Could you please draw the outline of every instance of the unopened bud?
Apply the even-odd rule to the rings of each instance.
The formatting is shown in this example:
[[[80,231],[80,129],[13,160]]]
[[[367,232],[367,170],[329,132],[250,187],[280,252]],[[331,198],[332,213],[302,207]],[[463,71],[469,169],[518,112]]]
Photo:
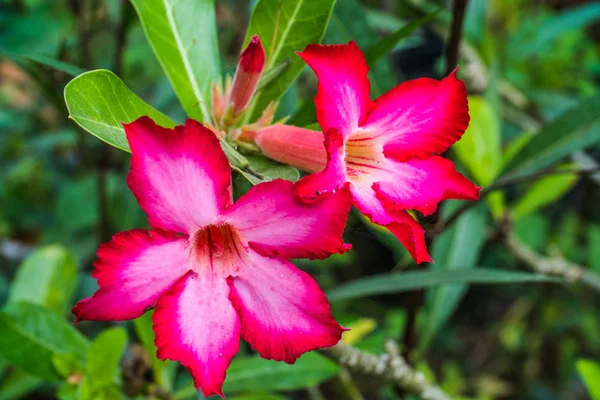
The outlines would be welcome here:
[[[322,132],[302,128],[288,125],[272,125],[257,132],[255,139],[256,143],[266,156],[279,162],[290,165],[309,172],[316,172],[321,170],[325,167],[327,160],[327,155],[324,146],[324,136]]]
[[[238,115],[245,110],[253,95],[256,90],[265,62],[265,51],[258,36],[255,35],[239,57],[239,61],[234,78],[230,96],[230,103],[233,107],[234,115]]]

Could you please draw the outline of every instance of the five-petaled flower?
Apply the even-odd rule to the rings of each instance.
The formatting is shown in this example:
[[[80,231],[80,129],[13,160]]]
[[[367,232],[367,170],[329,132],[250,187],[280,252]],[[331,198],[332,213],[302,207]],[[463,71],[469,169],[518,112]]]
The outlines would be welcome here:
[[[353,41],[346,45],[310,45],[298,55],[315,71],[318,78],[317,94],[315,98],[317,119],[325,135],[325,149],[322,133],[281,125],[275,125],[259,131],[254,140],[267,156],[315,173],[304,178],[297,185],[297,194],[310,198],[348,186],[353,196],[354,205],[374,222],[387,228],[401,241],[417,262],[431,261],[425,243],[424,230],[406,210],[416,210],[426,215],[433,213],[441,200],[450,199],[478,200],[480,188],[456,171],[452,162],[437,155],[445,151],[462,136],[469,122],[466,88],[456,77],[456,70],[441,81],[425,78],[404,82],[372,102],[369,95],[368,67],[362,52]]]
[[[137,318],[150,308],[156,308],[153,316],[158,358],[179,361],[191,371],[196,386],[202,389],[205,395],[222,394],[222,384],[231,359],[238,350],[240,335],[263,357],[292,363],[304,352],[337,344],[344,329],[333,319],[327,299],[312,277],[289,263],[290,258],[321,258],[348,250],[341,237],[352,201],[350,193],[343,190],[311,202],[300,201],[294,194],[294,183],[277,180],[254,186],[233,205],[229,165],[214,134],[197,122],[190,120],[172,130],[157,126],[147,116],[124,126],[132,153],[128,185],[148,217],[151,230],[137,229],[116,234],[112,240],[99,248],[93,274],[101,288],[91,297],[80,301],[72,310],[78,320],[124,320]]]

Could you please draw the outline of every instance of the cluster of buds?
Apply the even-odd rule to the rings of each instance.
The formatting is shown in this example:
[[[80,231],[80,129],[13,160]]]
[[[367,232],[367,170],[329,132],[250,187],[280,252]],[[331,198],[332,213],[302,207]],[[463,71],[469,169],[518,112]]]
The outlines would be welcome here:
[[[258,88],[259,82],[265,66],[265,52],[259,37],[255,35],[240,55],[237,68],[233,79],[227,76],[224,87],[219,83],[213,83],[212,90],[212,110],[211,121],[206,125],[221,139],[227,139],[241,144],[253,142],[255,133],[262,128],[269,126],[273,121],[277,103],[271,103],[265,109],[261,117],[254,122],[238,126],[242,116],[246,110]]]

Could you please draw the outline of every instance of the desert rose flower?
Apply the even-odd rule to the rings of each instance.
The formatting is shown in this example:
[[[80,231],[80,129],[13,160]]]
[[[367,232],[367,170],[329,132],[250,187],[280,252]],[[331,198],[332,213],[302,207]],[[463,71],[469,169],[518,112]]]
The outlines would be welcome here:
[[[263,357],[292,363],[304,352],[337,344],[344,329],[333,319],[327,299],[313,278],[290,263],[291,258],[321,258],[348,250],[341,237],[351,202],[351,194],[342,190],[310,202],[300,201],[294,193],[294,183],[278,180],[256,185],[233,205],[232,201],[230,168],[215,135],[199,123],[191,120],[173,130],[160,127],[146,116],[124,126],[132,153],[128,185],[148,217],[151,230],[137,229],[117,234],[99,248],[93,274],[101,288],[92,296],[77,303],[72,310],[78,320],[133,320],[154,307],[153,319],[159,358],[179,361],[190,370],[196,386],[207,396],[221,393],[226,370],[238,349],[240,335]]]
[[[375,223],[384,226],[399,239],[418,263],[431,260],[426,247],[423,227],[405,210],[416,210],[426,215],[433,213],[441,200],[450,199],[478,200],[480,188],[456,171],[452,162],[437,155],[444,152],[463,135],[469,122],[466,88],[456,77],[456,71],[440,81],[427,78],[418,79],[402,83],[372,102],[369,95],[368,67],[362,51],[353,41],[346,45],[310,45],[298,55],[314,70],[318,78],[318,87],[315,99],[317,118],[325,137],[325,147],[315,131],[276,125],[258,131],[255,141],[267,156],[315,173],[304,178],[298,183],[297,192],[300,196],[311,198],[346,187],[351,191],[354,205]]]

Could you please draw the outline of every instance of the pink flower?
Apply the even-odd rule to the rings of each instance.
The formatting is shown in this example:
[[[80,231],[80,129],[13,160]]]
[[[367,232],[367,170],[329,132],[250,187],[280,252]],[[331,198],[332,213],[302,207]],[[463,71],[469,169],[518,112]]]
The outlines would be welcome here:
[[[117,234],[99,248],[93,274],[100,287],[94,295],[77,303],[72,310],[78,320],[124,320],[136,318],[155,307],[153,318],[158,358],[178,360],[191,371],[196,387],[201,388],[206,396],[221,393],[226,370],[238,349],[240,335],[263,357],[293,363],[304,352],[337,344],[344,329],[333,318],[326,297],[313,279],[287,261],[292,258],[321,258],[350,249],[341,239],[351,201],[350,193],[342,190],[316,201],[302,202],[294,194],[294,185],[289,181],[278,180],[256,185],[233,205],[229,165],[214,134],[197,122],[190,120],[172,130],[159,127],[146,117],[124,126],[132,152],[131,169],[126,181],[147,216],[151,230],[137,229]]]
[[[406,210],[416,210],[426,215],[433,213],[441,200],[450,199],[478,200],[480,188],[457,172],[452,162],[436,155],[444,152],[463,135],[469,122],[466,88],[456,77],[456,71],[441,81],[425,78],[404,82],[372,102],[369,97],[370,83],[367,77],[368,69],[363,53],[353,41],[346,45],[310,45],[298,55],[315,71],[318,78],[318,87],[315,99],[318,122],[325,134],[325,150],[316,137],[316,132],[299,128],[286,128],[276,125],[259,131],[255,139],[257,144],[267,156],[312,171],[321,171],[303,178],[297,185],[297,194],[310,198],[345,187],[351,190],[354,205],[375,223],[385,227],[399,239],[418,263],[431,260],[426,247],[423,229]],[[328,162],[323,170],[324,150]]]

